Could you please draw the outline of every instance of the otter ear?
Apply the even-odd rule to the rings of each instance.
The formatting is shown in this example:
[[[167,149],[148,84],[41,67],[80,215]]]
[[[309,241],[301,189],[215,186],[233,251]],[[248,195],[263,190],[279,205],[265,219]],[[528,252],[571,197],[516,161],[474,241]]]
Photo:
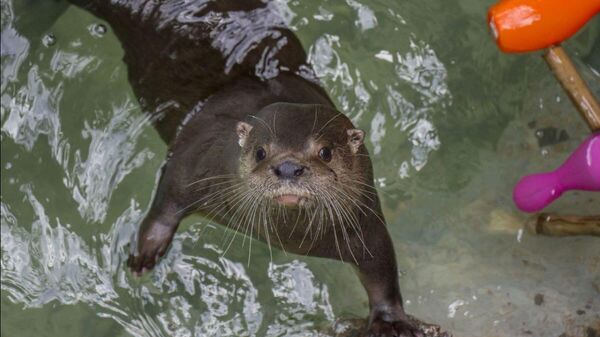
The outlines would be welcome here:
[[[245,122],[238,122],[236,126],[236,132],[238,136],[238,143],[240,147],[244,147],[245,144],[253,127],[253,126]]]
[[[348,129],[347,132],[348,138],[348,142],[351,148],[353,153],[356,154],[358,151],[361,145],[363,145],[365,133],[363,130],[357,129]]]

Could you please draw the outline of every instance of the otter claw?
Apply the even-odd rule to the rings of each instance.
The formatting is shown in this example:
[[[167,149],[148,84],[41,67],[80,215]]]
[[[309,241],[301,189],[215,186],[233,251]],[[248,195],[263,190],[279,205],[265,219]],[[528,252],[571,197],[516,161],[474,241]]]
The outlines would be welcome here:
[[[138,255],[130,255],[128,259],[127,264],[130,269],[136,276],[140,276],[153,269],[155,265],[160,257],[159,253],[141,253]]]
[[[128,259],[127,264],[133,273],[139,275],[143,274],[148,271],[152,270],[159,260],[166,252],[173,238],[177,222],[173,225],[168,226],[151,219],[146,219],[139,234],[137,253],[136,255],[131,254]]]
[[[127,261],[127,265],[130,269],[136,276],[140,276],[153,269],[162,255],[164,255],[165,249],[152,249],[149,251],[145,251],[142,247],[142,251],[136,255],[130,254]]]

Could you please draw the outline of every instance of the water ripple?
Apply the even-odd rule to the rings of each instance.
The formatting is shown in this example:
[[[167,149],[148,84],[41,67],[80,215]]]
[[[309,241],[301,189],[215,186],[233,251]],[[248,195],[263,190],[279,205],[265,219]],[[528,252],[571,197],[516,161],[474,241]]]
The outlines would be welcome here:
[[[148,149],[137,150],[137,139],[149,122],[148,117],[134,113],[138,109],[130,102],[126,102],[121,106],[113,106],[111,119],[104,128],[93,128],[85,121],[82,135],[84,139],[91,139],[86,160],[82,159],[82,154],[80,150],[75,150],[73,166],[64,181],[65,185],[72,190],[74,200],[78,203],[81,216],[95,222],[100,222],[104,220],[111,195],[119,183],[133,170],[143,165],[146,159],[152,159],[155,154]]]
[[[199,20],[215,25],[215,46],[227,56],[227,70],[236,65],[265,37],[279,42],[262,52],[254,73],[261,78],[275,77],[281,69],[273,55],[288,42],[277,28],[290,26],[306,48],[312,69],[303,66],[298,73],[324,86],[340,110],[348,114],[359,127],[367,130],[378,186],[384,191],[383,204],[395,244],[403,248],[399,256],[407,309],[418,316],[445,324],[465,336],[511,336],[522,332],[524,320],[541,334],[582,326],[597,318],[600,306],[596,290],[599,268],[597,243],[583,238],[563,241],[561,246],[523,234],[517,243],[485,230],[520,221],[511,209],[509,181],[525,169],[541,169],[567,155],[568,146],[553,148],[551,154],[531,161],[531,153],[538,153],[530,125],[568,128],[570,146],[575,146],[583,128],[543,65],[520,58],[501,57],[480,25],[485,5],[469,1],[378,2],[361,0],[319,3],[277,0],[245,17],[240,13],[199,15],[207,2],[197,1],[177,17],[182,32]],[[247,249],[233,245],[225,257],[216,242],[224,232],[204,224],[183,223],[171,248],[151,274],[135,279],[123,265],[149,200],[165,149],[149,122],[141,113],[126,78],[119,45],[110,28],[101,38],[87,28],[99,25],[98,19],[70,7],[52,26],[18,28],[23,18],[48,13],[34,1],[26,7],[10,0],[1,3],[1,78],[0,111],[2,146],[2,173],[0,282],[3,299],[3,334],[22,336],[52,325],[81,325],[85,332],[101,316],[112,327],[105,335],[198,337],[218,336],[329,336],[333,323],[348,312],[364,315],[367,308],[358,279],[343,284],[329,262],[309,260],[305,263],[286,255],[272,260],[267,247],[254,246],[251,266],[245,264]],[[596,92],[600,85],[597,63],[597,30],[592,29],[567,46],[582,55],[584,75]],[[31,321],[32,331],[23,326],[8,328],[13,318],[32,315],[31,307],[46,315],[62,305],[82,313],[71,321]],[[596,210],[597,199],[573,197],[557,209]],[[531,300],[535,292],[545,292],[549,306],[536,306]],[[129,1],[113,0],[116,5],[131,6],[136,14],[148,9]],[[584,307],[587,314],[572,313]]]

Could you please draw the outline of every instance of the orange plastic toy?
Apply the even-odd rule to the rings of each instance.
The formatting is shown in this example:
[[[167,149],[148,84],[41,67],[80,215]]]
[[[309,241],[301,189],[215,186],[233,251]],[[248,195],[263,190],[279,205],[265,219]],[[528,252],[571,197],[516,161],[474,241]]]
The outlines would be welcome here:
[[[501,0],[488,10],[488,21],[493,34],[500,49],[506,52],[524,52],[547,48],[544,58],[590,128],[594,132],[600,131],[600,105],[580,76],[564,49],[559,44],[577,32],[583,25],[600,11],[600,0]]]
[[[491,7],[488,13],[488,22],[500,49],[505,52],[527,52],[546,48],[559,43],[573,35],[592,17],[600,11],[600,0],[503,0]]]

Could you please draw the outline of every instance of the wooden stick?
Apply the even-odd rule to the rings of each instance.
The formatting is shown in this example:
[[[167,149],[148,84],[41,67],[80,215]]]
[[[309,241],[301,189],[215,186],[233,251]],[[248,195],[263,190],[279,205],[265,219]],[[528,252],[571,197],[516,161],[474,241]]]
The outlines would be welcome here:
[[[586,84],[581,77],[571,61],[568,55],[562,47],[558,46],[553,46],[548,49],[544,56],[545,60],[562,86],[565,90],[572,101],[593,132],[600,130],[600,105],[591,92]]]
[[[539,215],[535,215],[527,221],[526,226],[529,232],[536,234],[551,236],[566,236],[585,235],[600,236],[600,215],[588,216],[564,215],[541,213]]]
[[[562,47],[558,46],[553,46],[548,49],[544,56],[545,60],[577,109],[588,125],[593,133],[600,130],[600,106],[588,87],[579,74],[568,55]],[[586,235],[600,236],[600,216],[586,216],[564,215],[541,213],[530,218],[526,224],[526,228],[532,233],[551,236],[563,236]]]

